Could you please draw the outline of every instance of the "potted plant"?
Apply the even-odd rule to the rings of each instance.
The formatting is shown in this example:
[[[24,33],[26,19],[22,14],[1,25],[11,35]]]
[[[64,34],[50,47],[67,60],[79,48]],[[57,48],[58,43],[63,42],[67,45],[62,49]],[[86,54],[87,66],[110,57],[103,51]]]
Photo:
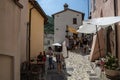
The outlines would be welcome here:
[[[104,62],[105,72],[106,75],[112,77],[119,76],[120,74],[120,67],[118,63],[118,59],[114,56],[109,53],[106,57]]]

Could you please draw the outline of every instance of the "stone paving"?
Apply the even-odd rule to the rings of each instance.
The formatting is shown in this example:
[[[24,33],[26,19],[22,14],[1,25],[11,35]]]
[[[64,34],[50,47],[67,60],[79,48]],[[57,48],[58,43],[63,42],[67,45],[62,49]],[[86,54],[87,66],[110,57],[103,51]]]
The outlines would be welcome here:
[[[99,67],[95,67],[93,64],[91,67],[91,63],[88,59],[88,56],[90,55],[84,55],[79,52],[80,53],[73,52],[69,52],[69,57],[65,59],[66,67],[66,69],[61,72],[63,73],[59,74],[58,74],[56,69],[52,70],[47,70],[47,76],[46,80],[110,80],[108,79],[103,75],[101,75],[102,73]]]
[[[95,80],[99,80],[97,76],[96,75],[96,74],[94,74],[94,72],[90,65],[90,63],[87,59],[86,61],[87,58],[86,57],[79,54],[77,54],[73,52],[69,52],[69,58],[66,58],[65,60],[66,66],[66,70],[63,70],[61,74],[58,74],[56,70],[57,69],[51,70],[47,70],[47,79],[45,80]],[[92,76],[92,74],[96,76],[93,78],[95,79],[92,78],[90,79],[90,76],[88,72],[92,73],[91,74]]]
[[[69,58],[65,60],[66,64],[66,68],[68,68],[67,72],[72,75],[69,77],[68,76],[68,80],[90,80],[91,75],[95,77],[92,77],[91,80],[96,79],[94,80],[99,80],[98,76],[97,76],[90,65],[90,63],[87,57],[87,56],[88,55],[84,56],[80,54],[81,53],[77,54],[74,52],[69,52]],[[69,70],[69,68],[73,68],[73,70]]]

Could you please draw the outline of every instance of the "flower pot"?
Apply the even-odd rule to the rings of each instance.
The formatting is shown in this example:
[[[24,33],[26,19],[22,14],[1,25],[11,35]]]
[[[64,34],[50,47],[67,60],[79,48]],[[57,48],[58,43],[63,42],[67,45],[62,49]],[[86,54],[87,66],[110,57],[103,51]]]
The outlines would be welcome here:
[[[105,69],[105,73],[106,75],[111,77],[115,77],[120,75],[120,71],[116,70]]]

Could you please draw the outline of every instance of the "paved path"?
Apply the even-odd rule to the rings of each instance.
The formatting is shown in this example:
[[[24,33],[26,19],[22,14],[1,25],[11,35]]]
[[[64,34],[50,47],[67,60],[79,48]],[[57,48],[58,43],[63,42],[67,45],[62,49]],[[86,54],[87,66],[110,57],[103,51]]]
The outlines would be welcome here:
[[[90,80],[90,77],[88,73],[87,74],[87,70],[89,73],[91,71],[92,73],[93,70],[90,65],[89,61],[85,59],[88,59],[86,57],[79,54],[77,54],[74,52],[69,52],[69,58],[66,58],[65,60],[66,66],[66,70],[62,70],[62,73],[61,74],[57,73],[57,70],[56,69],[52,70],[47,70],[47,79],[45,80]],[[96,74],[93,73],[93,75],[95,75],[95,80],[97,78],[97,79],[98,80],[98,78],[97,77]],[[91,80],[93,80],[92,78]]]
[[[64,71],[63,69],[61,73],[58,73],[56,66],[57,68],[56,63],[55,61],[54,64],[55,68],[51,70],[47,70],[47,73],[46,80],[67,80],[65,73],[65,69]]]
[[[55,70],[50,70],[49,72],[48,70],[47,80],[66,80],[68,79],[65,79],[65,75],[62,73],[57,73],[57,71]]]
[[[57,73],[57,70],[56,69],[52,70],[47,70],[47,79],[45,80],[109,80],[104,77],[104,79],[100,79],[101,75],[101,71],[99,67],[95,67],[94,64],[91,68],[91,63],[88,59],[88,55],[84,55],[79,52],[78,53],[74,52],[69,52],[69,58],[66,58],[65,61],[66,65],[66,69],[62,71],[62,72],[61,74]]]

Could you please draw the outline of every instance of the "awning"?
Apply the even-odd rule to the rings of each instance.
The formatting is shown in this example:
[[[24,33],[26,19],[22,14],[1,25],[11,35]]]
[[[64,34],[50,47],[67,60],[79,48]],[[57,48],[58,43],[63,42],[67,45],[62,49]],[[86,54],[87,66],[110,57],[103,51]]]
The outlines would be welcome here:
[[[97,38],[95,39],[93,39],[92,49],[90,50],[92,50],[90,54],[90,60],[92,61],[99,58],[100,57],[104,56],[104,53],[106,52],[103,51],[102,53],[101,50],[102,48],[104,50],[105,48],[105,46],[104,38],[101,37],[105,35],[103,35],[101,34],[105,32],[98,32],[97,36],[96,34]],[[108,17],[96,18],[84,21],[83,23],[86,24],[94,25],[98,27],[98,26],[102,28],[108,27],[110,25],[114,24],[118,22],[120,22],[120,16],[117,16],[113,17]],[[96,51],[99,51],[99,54],[96,54]],[[104,43],[102,43],[103,41]],[[97,39],[98,38],[100,39]]]
[[[88,33],[88,34],[92,33],[96,33],[96,27],[97,27],[97,31],[98,31],[102,28],[101,27],[93,25],[89,24],[84,24],[82,25],[81,25],[77,31],[77,32],[82,33]]]
[[[109,25],[114,24],[118,22],[120,22],[120,16],[115,16],[113,17],[107,17],[97,18],[91,19],[84,21],[86,23],[96,25],[101,25],[102,27],[106,25]]]
[[[77,30],[74,28],[70,26],[68,26],[68,31],[75,34],[78,34]]]
[[[53,43],[55,44],[51,44],[54,46],[63,46],[59,43]]]
[[[97,31],[98,31],[102,28],[108,27],[110,25],[114,24],[118,22],[120,22],[120,16],[116,16],[114,17],[108,17],[96,18],[83,21],[83,25],[79,27],[79,30],[78,28],[77,32],[84,33],[95,33],[96,31],[96,25],[97,27]]]

